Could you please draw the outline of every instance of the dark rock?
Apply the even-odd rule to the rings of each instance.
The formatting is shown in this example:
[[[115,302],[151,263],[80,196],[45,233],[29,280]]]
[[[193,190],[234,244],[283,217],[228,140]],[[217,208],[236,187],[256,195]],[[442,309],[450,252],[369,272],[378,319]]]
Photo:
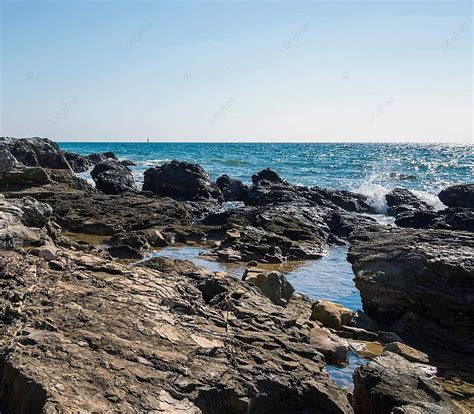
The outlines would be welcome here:
[[[361,213],[374,214],[375,210],[372,206],[368,204],[366,196],[348,191],[340,190],[325,189],[318,187],[311,187],[307,196],[308,197],[319,205],[326,206],[331,208],[335,206],[339,207],[347,211]]]
[[[367,364],[357,368],[354,374],[354,381],[353,406],[356,413],[393,413],[397,412],[416,413],[456,413],[460,412],[446,395],[434,375],[437,369],[428,365],[410,362],[404,358],[392,352],[386,352]],[[409,411],[397,411],[397,409],[405,410],[409,408]]]
[[[120,259],[141,259],[144,257],[143,256],[140,252],[128,245],[115,245],[117,246],[112,246],[107,248],[107,251],[112,257]]]
[[[270,182],[275,183],[287,184],[276,172],[269,168],[267,168],[263,170],[252,176],[252,180],[253,184],[256,184],[263,180]]]
[[[45,169],[40,167],[19,167],[4,172],[0,179],[0,191],[14,191],[26,188],[42,186],[52,182],[49,172]]]
[[[25,166],[36,167],[40,167],[54,169],[66,169],[70,170],[71,168],[63,152],[56,143],[46,138],[22,138],[0,137],[0,150],[7,150],[21,163]]]
[[[474,237],[472,233],[441,230],[430,230],[378,227],[372,227],[352,233],[350,240],[351,245],[348,257],[353,266],[356,287],[360,290],[365,312],[386,329],[396,332],[406,341],[439,347],[444,347],[473,352],[474,346],[470,338],[474,329],[474,309],[472,297],[465,293],[471,291],[474,275]]]
[[[129,169],[118,162],[110,159],[109,160],[96,164],[94,168],[91,172],[91,175],[95,182],[97,189],[106,194],[119,194],[128,191],[132,191],[136,189],[132,173]]]
[[[71,167],[74,172],[78,173],[82,173],[88,171],[91,167],[92,169],[93,164],[89,158],[75,153],[65,152],[64,151],[64,155]]]
[[[400,214],[395,220],[395,224],[402,227],[433,229],[461,230],[463,231],[474,232],[474,210],[465,208],[448,208],[448,209],[437,211],[411,211]]]
[[[135,166],[137,165],[133,162],[129,160],[123,160],[119,161],[122,165],[127,166]]]
[[[115,161],[119,161],[113,152],[105,152],[103,153],[96,153],[88,155],[88,158],[94,165],[97,164],[111,160]]]
[[[222,192],[225,201],[244,201],[248,190],[248,186],[244,184],[240,181],[232,178],[224,174],[216,180],[216,184]]]
[[[455,185],[447,188],[441,191],[438,196],[442,203],[450,207],[460,207],[474,209],[474,183],[466,184]]]
[[[200,165],[174,160],[169,163],[156,167],[148,169],[144,174],[144,180],[143,191],[151,191],[156,194],[162,196],[167,196],[182,201],[189,201],[208,200],[213,199],[221,201],[223,200],[222,194],[218,187],[212,183],[208,175]]]
[[[264,296],[268,297],[274,304],[281,306],[286,306],[291,298],[295,290],[291,284],[287,280],[284,275],[279,272],[270,272],[259,286],[259,288]]]
[[[148,249],[149,246],[146,235],[142,232],[132,232],[121,232],[114,235],[109,239],[108,243],[113,246],[128,245],[134,249],[139,250]]]
[[[427,211],[433,210],[433,207],[429,204],[423,201],[409,190],[401,188],[395,188],[385,196],[387,203],[388,208],[387,213],[392,216],[398,216],[403,213],[412,211],[416,211],[420,210]]]
[[[6,149],[0,149],[0,174],[2,174],[13,169],[17,169],[23,165]]]
[[[354,314],[352,318],[349,323],[350,326],[363,329],[370,331],[376,331],[378,330],[378,326],[366,313],[361,310],[357,310]]]
[[[34,227],[41,228],[45,226],[49,219],[52,214],[52,208],[48,204],[39,202],[31,197],[25,197],[20,199],[15,203],[21,208],[22,212],[21,221],[25,226],[30,227]]]
[[[416,176],[414,175],[400,174],[394,173],[390,173],[389,176],[393,179],[402,181],[407,180],[416,180]]]

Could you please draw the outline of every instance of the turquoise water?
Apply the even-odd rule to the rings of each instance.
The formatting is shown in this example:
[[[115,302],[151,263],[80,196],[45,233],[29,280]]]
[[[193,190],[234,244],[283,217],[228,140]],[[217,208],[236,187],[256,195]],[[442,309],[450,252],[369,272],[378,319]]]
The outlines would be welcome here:
[[[419,144],[363,144],[329,143],[297,144],[252,143],[69,143],[59,143],[63,149],[85,155],[96,152],[112,151],[120,158],[133,160],[138,165],[132,168],[137,180],[141,182],[143,173],[147,168],[175,159],[198,163],[203,166],[213,179],[224,173],[250,183],[252,174],[266,167],[271,167],[287,180],[295,184],[310,185],[358,191],[370,197],[375,207],[384,210],[384,194],[397,185],[417,191],[426,200],[436,204],[437,200],[436,195],[442,188],[452,184],[472,181],[474,173],[474,145]],[[400,174],[415,178],[400,181]]]

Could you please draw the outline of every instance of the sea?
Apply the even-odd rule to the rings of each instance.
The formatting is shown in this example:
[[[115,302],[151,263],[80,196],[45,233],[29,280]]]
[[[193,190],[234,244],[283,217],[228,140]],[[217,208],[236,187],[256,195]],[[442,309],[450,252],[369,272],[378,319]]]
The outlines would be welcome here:
[[[176,159],[200,164],[209,174],[212,179],[217,179],[222,173],[250,184],[252,175],[269,166],[288,182],[300,185],[349,190],[366,195],[378,213],[375,218],[380,222],[389,225],[394,222],[386,216],[385,195],[395,187],[407,188],[439,210],[443,207],[437,196],[440,190],[450,185],[474,181],[474,145],[330,143],[167,143],[61,142],[60,148],[83,155],[100,152],[111,151],[121,160],[127,159],[136,163],[131,168],[139,187],[143,181],[143,172],[147,169]],[[346,259],[348,246],[338,246],[329,250],[328,255],[320,260],[288,264],[282,264],[280,269],[297,291],[314,299],[332,300],[355,311],[363,308],[360,295],[354,284],[352,268]],[[165,256],[190,260],[213,271],[226,271],[236,277],[242,277],[245,265],[231,265],[206,259],[201,247],[191,246],[172,246],[151,253],[151,256]],[[352,389],[352,374],[355,368],[366,362],[366,357],[351,353],[346,366],[328,366],[328,372],[335,382],[344,387]],[[79,174],[93,184],[89,172]]]

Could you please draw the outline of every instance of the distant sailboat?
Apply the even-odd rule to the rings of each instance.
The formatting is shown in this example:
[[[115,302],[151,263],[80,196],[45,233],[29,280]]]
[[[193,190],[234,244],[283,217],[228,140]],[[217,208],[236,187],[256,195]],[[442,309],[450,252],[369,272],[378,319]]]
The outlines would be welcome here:
[[[147,138],[147,143],[150,143],[150,141],[148,137]]]

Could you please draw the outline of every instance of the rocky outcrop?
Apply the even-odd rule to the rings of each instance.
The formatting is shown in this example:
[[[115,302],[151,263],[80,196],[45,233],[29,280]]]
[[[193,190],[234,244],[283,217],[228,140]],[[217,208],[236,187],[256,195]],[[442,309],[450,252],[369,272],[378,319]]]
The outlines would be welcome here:
[[[356,287],[360,290],[365,312],[388,330],[397,332],[403,339],[419,344],[451,348],[469,352],[474,350],[470,337],[474,328],[474,303],[471,296],[465,294],[472,289],[474,278],[474,237],[471,233],[440,230],[429,230],[376,227],[354,232],[350,239],[351,245],[348,257],[353,266]]]
[[[396,188],[385,195],[388,207],[387,211],[388,215],[394,216],[396,217],[403,213],[407,212],[423,210],[421,211],[430,211],[434,208],[429,204],[423,201],[409,190],[401,188]]]
[[[96,164],[91,173],[91,175],[96,185],[96,188],[106,194],[119,194],[128,191],[136,190],[134,179],[132,173],[128,168],[117,161],[109,160]]]
[[[353,404],[356,414],[401,413],[462,413],[446,395],[441,386],[435,378],[436,368],[428,365],[410,362],[401,356],[391,352],[386,352],[367,364],[357,369],[354,374],[354,385]]]
[[[374,208],[368,204],[365,196],[347,191],[343,191],[327,189],[316,187],[311,188],[291,185],[284,180],[274,171],[268,169],[260,172],[252,177],[253,185],[250,187],[244,200],[247,205],[258,206],[286,204],[314,207],[318,206],[336,209],[341,209],[352,212],[363,213],[375,213]]]
[[[474,210],[465,208],[450,208],[438,211],[426,211],[421,210],[405,212],[396,217],[395,223],[399,226],[404,227],[434,229],[458,230],[472,232],[474,232]]]
[[[0,137],[0,150],[8,150],[22,165],[32,167],[40,167],[54,169],[65,169],[72,170],[63,152],[56,143],[46,138],[22,138]]]
[[[234,179],[225,174],[216,180],[216,185],[221,191],[223,195],[225,201],[244,201],[248,190],[248,186],[244,184],[239,180]]]
[[[471,184],[462,184],[449,187],[441,191],[438,196],[442,203],[450,207],[458,207],[474,209],[474,184],[470,183]]]
[[[227,276],[211,274],[190,264],[186,265],[168,261],[164,272],[145,265],[129,267],[90,255],[60,249],[51,263],[23,252],[0,252],[1,283],[0,310],[4,323],[0,325],[0,345],[3,401],[11,412],[147,412],[260,413],[283,412],[351,413],[347,395],[328,378],[323,357],[310,343],[309,329],[296,324],[294,315],[272,303],[253,288]],[[9,293],[16,292],[16,300]]]
[[[144,174],[144,180],[143,191],[150,191],[157,195],[170,197],[177,200],[184,201],[215,200],[220,201],[224,200],[220,190],[216,185],[212,183],[208,175],[200,165],[186,162],[173,160],[169,163],[148,169]]]
[[[119,161],[114,153],[109,151],[110,152],[98,153],[94,153],[87,156],[87,157],[92,164],[97,164],[111,160],[115,161]]]
[[[65,157],[74,172],[78,173],[82,173],[88,171],[93,165],[92,161],[87,157],[86,156],[82,156],[76,153],[64,152]]]

